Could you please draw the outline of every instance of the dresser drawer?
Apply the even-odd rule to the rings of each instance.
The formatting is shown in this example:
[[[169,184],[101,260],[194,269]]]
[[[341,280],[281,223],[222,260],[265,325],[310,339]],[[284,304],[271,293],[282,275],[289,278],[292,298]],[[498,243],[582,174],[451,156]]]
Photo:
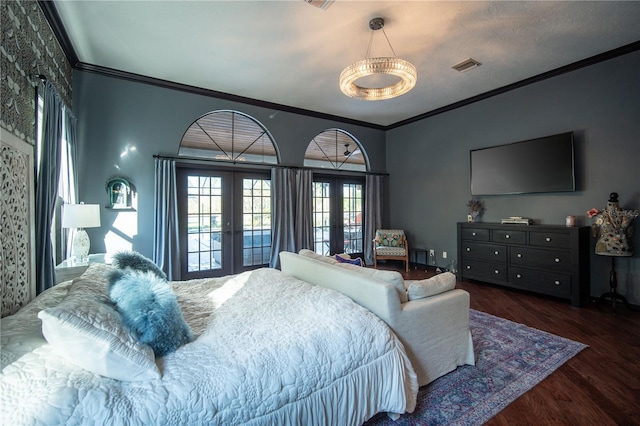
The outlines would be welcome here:
[[[509,282],[521,288],[525,288],[540,293],[565,298],[571,296],[571,275],[567,274],[551,272],[544,272],[537,270],[513,267],[509,271]]]
[[[466,228],[461,229],[461,237],[463,240],[476,241],[484,241],[488,242],[490,239],[490,232],[488,229]]]
[[[511,265],[518,266],[523,266],[558,271],[571,271],[571,254],[567,251],[562,251],[538,249],[526,247],[509,247],[509,257]]]
[[[567,233],[539,232],[530,232],[529,239],[531,247],[532,246],[544,247],[568,249],[570,248],[570,235]]]
[[[522,245],[526,244],[526,232],[522,231],[498,230],[492,230],[492,240],[493,242],[514,244],[518,244]]]
[[[496,264],[477,260],[463,259],[461,269],[463,278],[471,278],[481,280],[485,280],[489,282],[508,282],[507,268],[505,264]]]
[[[474,243],[466,241],[462,243],[462,256],[471,258],[489,260],[489,261],[506,263],[507,259],[507,246],[492,244]]]

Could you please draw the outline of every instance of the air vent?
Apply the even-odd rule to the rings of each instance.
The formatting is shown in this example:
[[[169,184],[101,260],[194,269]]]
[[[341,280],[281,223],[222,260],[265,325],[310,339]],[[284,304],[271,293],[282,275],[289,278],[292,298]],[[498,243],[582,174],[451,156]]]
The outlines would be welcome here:
[[[332,4],[334,0],[303,0],[305,1],[309,4],[310,4],[323,10],[325,10]]]
[[[474,59],[470,58],[453,66],[451,67],[454,69],[460,72],[465,72],[478,67],[482,64]]]

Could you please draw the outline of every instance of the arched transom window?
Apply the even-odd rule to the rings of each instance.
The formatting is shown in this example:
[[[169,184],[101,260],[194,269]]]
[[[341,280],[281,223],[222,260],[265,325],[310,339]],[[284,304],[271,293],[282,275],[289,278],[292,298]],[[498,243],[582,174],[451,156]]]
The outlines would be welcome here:
[[[222,110],[209,113],[199,118],[187,129],[180,143],[179,156],[200,157],[222,161],[278,164],[279,156],[272,138],[266,128],[253,118],[240,112],[227,110]]]
[[[367,171],[367,159],[364,151],[357,140],[351,134],[339,129],[328,129],[317,135],[309,144],[305,153],[304,166],[316,168],[323,168],[358,171]]]

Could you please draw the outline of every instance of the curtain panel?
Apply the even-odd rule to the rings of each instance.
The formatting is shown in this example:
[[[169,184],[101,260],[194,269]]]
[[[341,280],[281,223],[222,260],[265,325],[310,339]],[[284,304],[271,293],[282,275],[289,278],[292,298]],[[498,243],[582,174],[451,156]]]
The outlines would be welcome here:
[[[54,213],[60,173],[60,156],[62,141],[63,113],[64,103],[48,80],[44,85],[44,99],[42,133],[39,156],[40,160],[36,181],[35,219],[36,223],[36,290],[38,294],[55,285],[55,268],[51,235],[52,220]]]
[[[271,174],[272,196],[272,240],[270,262],[270,267],[275,268],[279,267],[279,252],[284,251],[296,252],[303,248],[313,248],[313,226],[312,221],[313,215],[312,192],[313,172],[309,170],[285,168],[273,168]]]
[[[166,274],[168,280],[181,280],[181,267],[178,219],[177,186],[176,177],[176,160],[155,158],[154,204],[154,239],[152,259]]]
[[[363,253],[365,263],[369,265],[374,263],[373,240],[376,230],[382,228],[383,202],[383,198],[385,177],[382,175],[366,175],[365,206]]]

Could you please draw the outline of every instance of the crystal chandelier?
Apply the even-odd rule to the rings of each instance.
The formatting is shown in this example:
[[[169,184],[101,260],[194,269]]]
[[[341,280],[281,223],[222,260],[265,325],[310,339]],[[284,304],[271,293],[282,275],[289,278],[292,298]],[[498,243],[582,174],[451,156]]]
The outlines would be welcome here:
[[[369,26],[372,31],[367,51],[366,59],[357,62],[345,68],[340,75],[340,88],[345,95],[355,98],[365,100],[382,100],[394,98],[408,92],[415,86],[417,79],[417,72],[415,67],[407,61],[397,58],[394,51],[384,30],[384,22],[383,18],[374,18],[369,22]],[[383,57],[369,58],[373,36],[373,32],[381,29],[395,57]],[[394,84],[382,87],[362,87],[355,83],[359,79],[378,74],[385,74],[397,77],[399,80]]]

